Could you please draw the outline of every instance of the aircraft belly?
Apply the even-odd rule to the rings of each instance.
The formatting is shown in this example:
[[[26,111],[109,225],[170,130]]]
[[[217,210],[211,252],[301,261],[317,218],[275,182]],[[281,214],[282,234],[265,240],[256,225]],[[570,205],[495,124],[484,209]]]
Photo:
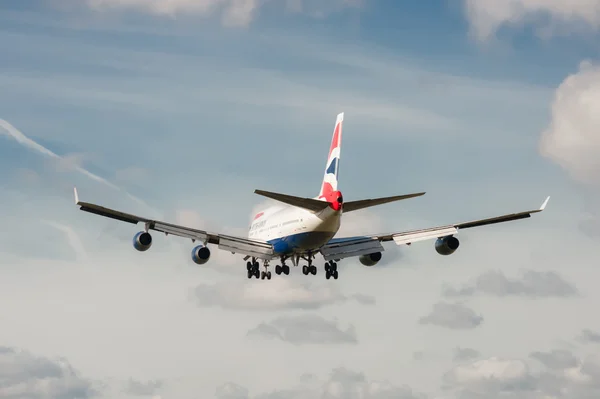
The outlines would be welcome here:
[[[319,248],[328,242],[335,234],[335,232],[321,231],[310,231],[295,234],[271,240],[268,241],[273,245],[275,253],[280,254],[288,254],[296,252]]]

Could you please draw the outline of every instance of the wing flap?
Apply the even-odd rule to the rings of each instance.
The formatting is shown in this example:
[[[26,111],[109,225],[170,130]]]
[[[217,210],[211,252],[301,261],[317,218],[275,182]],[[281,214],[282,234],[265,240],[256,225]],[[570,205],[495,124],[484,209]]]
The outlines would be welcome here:
[[[188,238],[200,241],[211,241],[214,235],[212,235],[204,231],[182,226],[174,225],[166,223],[155,221],[157,222],[151,222],[150,228],[154,230],[181,237]]]
[[[328,244],[324,246],[320,249],[320,252],[326,261],[340,259],[385,251],[379,240],[367,237],[359,237],[361,238],[340,241]]]
[[[271,260],[274,256],[274,251],[273,246],[265,242],[243,239],[236,237],[224,235],[219,235],[219,240],[218,245],[219,249],[234,253],[240,253],[264,259],[267,257]]]

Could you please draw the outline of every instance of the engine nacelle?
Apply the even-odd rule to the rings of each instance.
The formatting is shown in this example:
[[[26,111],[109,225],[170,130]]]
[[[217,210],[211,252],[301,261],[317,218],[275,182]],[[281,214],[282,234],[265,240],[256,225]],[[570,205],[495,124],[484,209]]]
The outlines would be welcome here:
[[[152,237],[148,232],[142,231],[141,231],[134,236],[133,241],[133,245],[135,249],[142,252],[147,250],[151,247],[152,243]]]
[[[197,245],[192,251],[191,257],[194,263],[201,265],[207,263],[210,257],[210,252],[209,248],[203,245]]]
[[[445,236],[447,237],[438,238],[435,243],[435,248],[438,254],[443,255],[450,255],[454,253],[458,249],[460,242],[456,237],[452,236]]]
[[[381,260],[382,256],[381,252],[377,252],[371,254],[363,255],[359,256],[359,261],[365,266],[370,266],[368,267],[374,266]]]

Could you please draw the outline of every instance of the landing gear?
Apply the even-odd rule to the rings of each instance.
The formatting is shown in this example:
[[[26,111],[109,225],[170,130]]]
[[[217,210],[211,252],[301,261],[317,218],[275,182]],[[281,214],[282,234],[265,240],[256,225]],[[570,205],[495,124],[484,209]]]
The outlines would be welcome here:
[[[259,264],[254,258],[252,262],[247,262],[247,276],[249,280],[253,277],[254,277],[258,279],[260,277]]]
[[[310,274],[315,275],[317,274],[317,270],[316,266],[310,264],[308,265],[303,266],[303,274],[306,275]]]
[[[282,264],[284,265],[276,265],[275,268],[275,272],[278,276],[279,275],[283,273],[285,275],[289,275],[290,271],[290,269],[288,265]]]
[[[276,265],[275,268],[275,272],[278,276],[279,275],[283,273],[285,275],[289,275],[290,271],[290,267],[289,266],[285,264],[285,262],[287,259],[287,257],[282,256],[281,259],[281,267],[280,265]]]
[[[252,261],[247,262],[247,278],[250,279],[253,277],[262,279],[262,280],[266,279],[271,280],[271,272],[266,269],[269,267],[268,261],[265,261],[263,266],[265,270],[261,272],[259,269],[261,267],[254,257]]]
[[[303,266],[302,270],[304,275],[306,275],[310,274],[315,275],[317,274],[317,270],[316,266],[312,265],[312,261],[314,257],[314,256],[310,251],[308,254],[308,258],[303,258],[308,261],[308,265]]]
[[[324,265],[325,270],[326,274],[326,279],[330,279],[332,277],[337,280],[338,278],[337,264],[333,261],[330,261]]]
[[[266,279],[270,280],[271,278],[271,271],[262,271],[261,274],[261,278],[262,280]]]
[[[252,258],[252,261],[247,261],[247,275],[248,279],[254,278],[264,280],[270,280],[272,277],[271,271],[268,270],[269,266],[269,261],[265,260],[263,265],[264,269],[262,272],[260,269],[260,265],[256,258]],[[332,278],[337,280],[338,278],[337,264],[333,259],[324,265],[326,279]],[[301,268],[304,275],[316,275],[318,270],[316,266],[312,264],[313,257],[311,253],[306,257],[302,257],[309,262]],[[281,265],[275,265],[275,273],[279,275],[283,274],[288,276],[290,272],[290,267],[284,263],[287,258],[281,257]],[[295,267],[298,262],[294,262]]]

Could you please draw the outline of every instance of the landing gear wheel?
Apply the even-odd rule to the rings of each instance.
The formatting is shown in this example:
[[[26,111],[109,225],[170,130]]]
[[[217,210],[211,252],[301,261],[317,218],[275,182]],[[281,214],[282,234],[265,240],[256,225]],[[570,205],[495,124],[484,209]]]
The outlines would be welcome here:
[[[317,273],[317,267],[313,265],[311,265],[310,268],[310,272],[312,275],[316,275]]]
[[[270,280],[272,276],[271,273],[271,271],[268,271],[266,274],[267,279]]]
[[[254,269],[254,274],[255,278],[259,279],[258,278],[260,277],[260,273],[258,269]]]
[[[253,271],[249,270],[248,269],[247,274],[248,279],[251,279],[252,278],[254,274]]]
[[[285,275],[289,275],[290,271],[290,267],[287,265],[283,265],[282,267],[282,271]]]
[[[278,275],[280,275],[282,272],[282,267],[280,265],[276,265],[275,269],[275,273]]]
[[[253,268],[253,264],[251,262],[247,262],[247,271],[250,272],[251,272]]]
[[[308,275],[309,274],[309,270],[308,266],[304,265],[302,270],[304,275]]]
[[[326,279],[330,279],[332,276],[334,279],[338,279],[337,263],[330,261],[324,265],[325,270],[326,274]]]

